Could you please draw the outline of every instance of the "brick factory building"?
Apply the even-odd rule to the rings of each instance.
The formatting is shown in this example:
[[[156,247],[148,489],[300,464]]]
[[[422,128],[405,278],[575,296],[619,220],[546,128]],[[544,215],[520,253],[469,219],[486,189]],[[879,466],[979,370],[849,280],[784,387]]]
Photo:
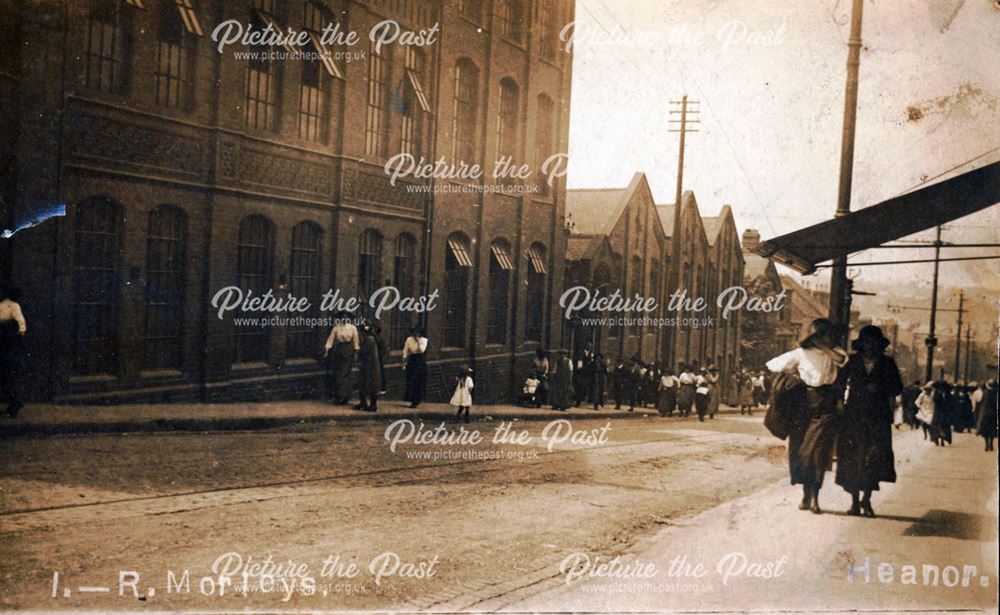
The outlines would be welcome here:
[[[317,395],[323,369],[319,360],[328,326],[235,326],[232,313],[218,319],[210,300],[221,288],[317,298],[329,288],[366,300],[376,288],[392,284],[405,295],[439,294],[437,309],[423,315],[392,311],[382,317],[389,348],[389,397],[401,395],[400,347],[410,323],[426,324],[431,345],[430,398],[442,399],[456,365],[472,363],[477,369],[477,400],[507,399],[536,348],[561,345],[557,300],[563,280],[565,182],[561,177],[546,182],[541,162],[567,149],[572,57],[559,46],[559,29],[573,19],[574,2],[563,0],[18,0],[0,5],[2,75],[5,136],[0,153],[7,229],[65,206],[65,213],[4,242],[0,275],[20,287],[31,330],[28,342],[34,361],[33,397],[54,400],[219,399]],[[269,58],[237,43],[218,51],[212,32],[230,18],[253,27],[307,31],[306,57]],[[480,179],[399,179],[393,187],[383,166],[396,154],[480,165],[486,171]],[[435,36],[433,45],[373,44],[367,34],[388,18],[404,31]],[[493,180],[493,162],[506,156],[532,170],[531,178]],[[319,36],[326,23],[360,35],[356,45],[326,45]]]
[[[679,289],[684,289],[688,298],[704,297],[706,309],[697,316],[712,316],[714,324],[704,327],[676,326],[619,327],[606,324],[600,327],[587,326],[582,322],[567,323],[566,339],[572,340],[574,352],[587,345],[613,359],[639,356],[644,361],[675,367],[677,362],[698,362],[702,367],[715,363],[726,380],[740,362],[740,317],[738,311],[723,320],[715,298],[726,288],[740,285],[743,278],[743,253],[731,209],[727,204],[716,217],[702,217],[694,193],[686,190],[682,196],[680,271]],[[566,288],[579,285],[620,291],[630,297],[636,294],[656,299],[661,308],[648,316],[656,318],[686,317],[693,314],[667,311],[668,298],[675,289],[669,287],[672,239],[674,231],[674,205],[655,205],[645,174],[636,173],[627,188],[569,190],[567,196],[567,224],[570,231],[566,255]]]

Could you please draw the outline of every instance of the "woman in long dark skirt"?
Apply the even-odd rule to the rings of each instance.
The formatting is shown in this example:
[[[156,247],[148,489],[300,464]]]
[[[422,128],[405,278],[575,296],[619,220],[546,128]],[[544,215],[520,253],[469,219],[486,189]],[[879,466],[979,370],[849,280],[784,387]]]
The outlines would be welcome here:
[[[660,415],[666,417],[672,416],[676,406],[677,390],[679,386],[678,380],[674,375],[672,370],[667,369],[660,378],[659,387],[659,397],[657,405],[657,409]]]
[[[351,389],[350,376],[356,360],[356,354],[360,349],[360,340],[357,328],[351,321],[351,315],[346,312],[339,312],[335,319],[335,323],[326,342],[324,356],[328,361],[327,376],[327,394],[335,404],[348,404],[351,396]]]
[[[360,401],[354,408],[358,410],[377,412],[377,399],[382,388],[381,371],[378,343],[376,339],[372,325],[367,321],[362,324],[360,348],[358,355],[359,377],[358,388]]]
[[[873,490],[879,490],[879,482],[896,482],[892,444],[892,429],[895,397],[902,392],[903,386],[895,360],[883,353],[889,342],[878,326],[868,325],[862,328],[852,346],[856,351],[840,374],[841,382],[848,390],[837,448],[836,483],[852,495],[852,504],[847,515],[875,517],[870,501]]]
[[[784,371],[797,374],[805,386],[805,406],[800,410],[801,425],[789,435],[789,470],[792,484],[803,484],[803,498],[799,508],[818,514],[822,512],[818,502],[818,495],[823,483],[825,472],[831,465],[837,429],[838,370],[846,364],[848,358],[846,352],[835,346],[835,325],[830,321],[822,318],[812,321],[810,335],[800,343],[799,347],[768,361],[767,368],[775,373]]]
[[[424,400],[427,378],[427,368],[426,353],[429,341],[418,327],[411,327],[409,336],[404,343],[403,352],[403,365],[405,372],[405,391],[404,400],[410,402],[410,408],[416,408]]]
[[[571,362],[568,356],[568,351],[560,350],[558,356],[550,366],[549,391],[549,402],[555,410],[566,410],[573,404],[572,371]]]

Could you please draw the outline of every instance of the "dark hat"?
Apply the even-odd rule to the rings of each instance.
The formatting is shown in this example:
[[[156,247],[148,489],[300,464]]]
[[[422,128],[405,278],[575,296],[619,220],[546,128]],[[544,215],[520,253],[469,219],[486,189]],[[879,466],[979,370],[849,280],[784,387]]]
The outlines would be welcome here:
[[[873,325],[866,325],[859,330],[858,337],[852,343],[852,348],[856,351],[861,351],[863,340],[871,339],[878,342],[883,350],[889,346],[890,342],[884,335],[880,327]]]
[[[817,338],[836,334],[837,328],[834,322],[825,318],[817,318],[810,323],[810,332],[808,336],[800,342],[800,346],[807,347],[812,346]]]

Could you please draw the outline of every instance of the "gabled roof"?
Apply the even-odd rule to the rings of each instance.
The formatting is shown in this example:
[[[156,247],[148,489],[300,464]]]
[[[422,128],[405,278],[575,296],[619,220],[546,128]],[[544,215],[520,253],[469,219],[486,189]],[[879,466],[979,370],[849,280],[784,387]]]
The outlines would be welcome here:
[[[572,235],[567,239],[566,260],[571,261],[575,261],[583,259],[587,255],[598,236],[596,235]]]
[[[656,208],[660,218],[662,228],[667,238],[673,237],[675,204],[657,204]],[[681,199],[683,208],[693,208],[700,222],[702,220],[696,198],[693,191],[683,191]],[[702,232],[705,232],[704,224],[701,224]]]
[[[725,224],[726,218],[732,219],[732,212],[729,205],[724,205],[717,216],[709,217],[703,217],[702,222],[709,245],[714,246],[720,232],[722,228]]]
[[[666,236],[673,237],[674,214],[675,205],[670,204],[668,205],[656,205],[656,209],[659,215],[662,227]]]
[[[792,277],[785,275],[781,275],[780,277],[783,288],[793,290],[791,304],[793,312],[800,312],[804,320],[809,320],[827,316],[828,307],[810,291],[801,285]]]
[[[570,217],[574,226],[572,233],[582,235],[595,235],[604,233],[609,221],[616,220],[620,215],[618,205],[627,188],[618,188],[614,189],[594,189],[566,190],[566,214]],[[618,211],[618,216],[613,215]]]
[[[636,172],[627,187],[614,189],[587,189],[567,190],[566,205],[566,215],[571,218],[573,224],[572,235],[610,235],[621,218],[633,195],[645,183],[647,193],[649,190],[644,173]]]

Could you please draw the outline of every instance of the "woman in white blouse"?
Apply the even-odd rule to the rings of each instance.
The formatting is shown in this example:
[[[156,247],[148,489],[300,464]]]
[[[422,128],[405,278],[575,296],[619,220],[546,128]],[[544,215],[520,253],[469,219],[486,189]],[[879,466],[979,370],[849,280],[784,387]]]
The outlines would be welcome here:
[[[799,508],[803,510],[808,509],[817,514],[822,512],[818,503],[818,495],[823,483],[825,472],[831,465],[836,436],[836,428],[839,370],[847,363],[848,355],[844,350],[835,346],[835,324],[829,320],[821,318],[811,322],[811,334],[801,342],[799,347],[770,360],[766,365],[771,372],[787,372],[797,374],[805,386],[805,406],[799,426],[789,434],[789,470],[792,484],[803,484],[803,498]]]
[[[427,378],[427,370],[426,353],[428,345],[428,339],[419,327],[413,326],[410,330],[410,336],[405,340],[402,352],[403,366],[406,373],[406,383],[404,400],[410,402],[410,408],[417,408],[424,398]]]

